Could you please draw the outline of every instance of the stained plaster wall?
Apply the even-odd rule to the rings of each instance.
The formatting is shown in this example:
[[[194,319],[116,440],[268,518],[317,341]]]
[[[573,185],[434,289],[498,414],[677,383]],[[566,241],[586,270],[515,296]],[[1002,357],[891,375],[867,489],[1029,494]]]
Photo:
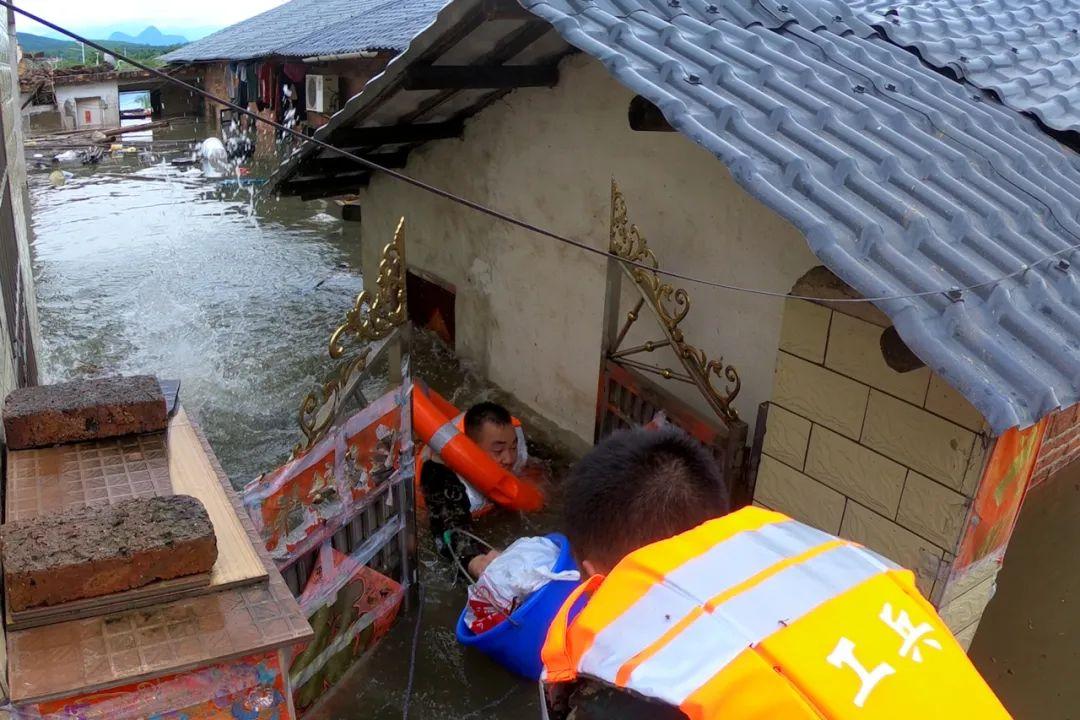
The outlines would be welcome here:
[[[631,131],[626,113],[632,96],[592,58],[577,54],[562,62],[556,88],[517,90],[468,121],[463,138],[428,143],[410,155],[407,173],[601,249],[608,245],[611,177],[616,177],[625,194],[631,215],[665,267],[707,278],[772,289],[785,289],[816,263],[800,233],[741,189],[716,157],[677,133]],[[591,441],[594,424],[605,286],[605,260],[507,225],[380,176],[360,196],[363,267],[374,278],[380,252],[401,216],[407,216],[407,263],[456,286],[457,351],[509,392],[581,439]],[[682,327],[687,337],[713,357],[722,356],[741,371],[743,386],[735,406],[753,428],[758,404],[769,397],[783,302],[686,284],[694,305]],[[665,386],[707,413],[697,391],[674,382]],[[674,366],[671,356],[653,359]],[[646,312],[639,324],[653,322]]]
[[[11,12],[7,10],[0,14],[8,23],[0,32],[0,119],[6,160],[0,188],[12,210],[10,227],[0,227],[0,233],[12,233],[17,251],[18,268],[14,275],[17,279],[14,287],[0,287],[6,302],[11,303],[18,314],[25,315],[28,334],[9,328],[5,313],[0,312],[0,396],[4,396],[19,384],[18,375],[36,376],[36,368],[32,363],[27,370],[25,358],[39,356],[39,326],[30,256],[29,200],[23,130],[20,120],[16,48]],[[13,343],[12,334],[18,335]],[[6,222],[0,214],[0,222]]]
[[[57,105],[60,112],[65,129],[74,129],[80,127],[76,121],[77,100],[81,98],[100,98],[102,102],[102,127],[116,127],[120,125],[119,106],[119,94],[117,81],[112,81],[66,85],[56,85],[55,90]],[[70,109],[66,104],[70,101]],[[67,113],[69,108],[72,114]]]

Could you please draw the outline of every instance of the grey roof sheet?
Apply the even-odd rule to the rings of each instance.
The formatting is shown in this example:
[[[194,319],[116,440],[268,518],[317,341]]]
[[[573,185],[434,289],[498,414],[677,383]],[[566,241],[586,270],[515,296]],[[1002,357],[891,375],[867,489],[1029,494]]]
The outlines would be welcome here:
[[[916,50],[929,64],[945,69],[980,88],[995,92],[1007,106],[1034,115],[1052,129],[1080,131],[1080,0],[988,0],[981,2],[966,0],[852,0],[852,6],[863,21],[877,26],[896,44]]]
[[[747,0],[521,0],[535,14],[551,23],[565,41],[600,60],[621,83],[655,103],[675,128],[716,155],[744,188],[803,232],[812,250],[831,270],[866,297],[914,295],[875,302],[891,319],[910,348],[981,411],[995,432],[1031,425],[1050,411],[1080,401],[1080,269],[1072,248],[1080,243],[1075,198],[1080,196],[1080,157],[1043,133],[1033,119],[1009,110],[962,83],[952,81],[876,33],[831,0],[780,1],[769,7]],[[409,64],[416,44],[431,45],[470,0],[456,0],[433,25],[321,131],[323,139],[359,112],[367,125],[391,123],[424,99],[391,94],[393,78]],[[284,165],[274,183],[298,171],[307,148]],[[974,286],[958,302],[943,292],[953,286]],[[738,281],[737,267],[717,278]],[[1070,267],[1057,268],[1059,258],[1073,261]]]
[[[377,50],[403,50],[415,34],[428,25],[447,0],[291,0],[285,4],[226,28],[165,55],[165,62],[196,62],[216,60],[247,60],[271,56],[307,57]]]
[[[1080,191],[1080,158],[1045,135],[1033,121],[990,102],[980,102],[971,90],[924,66],[917,58],[878,37],[832,33],[817,18],[812,29],[790,20],[772,29],[746,23],[721,0],[711,0],[718,13],[695,11],[689,0],[679,3],[683,12],[668,19],[633,0],[524,0],[527,7],[553,24],[567,41],[602,61],[618,80],[655,103],[674,127],[718,156],[742,186],[801,230],[815,254],[835,273],[867,297],[904,295],[984,283],[1033,265],[1010,279],[965,292],[958,303],[941,293],[878,302],[912,350],[978,407],[996,432],[1033,423],[1050,411],[1080,401],[1080,266],[1061,271],[1045,257],[1080,244],[1074,201]]]

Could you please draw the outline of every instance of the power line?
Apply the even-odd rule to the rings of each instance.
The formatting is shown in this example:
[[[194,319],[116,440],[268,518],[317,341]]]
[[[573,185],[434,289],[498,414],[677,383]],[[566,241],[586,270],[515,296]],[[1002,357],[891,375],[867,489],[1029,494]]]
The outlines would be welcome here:
[[[258,114],[200,88],[103,46],[95,42],[19,7],[9,0],[0,0],[0,5],[68,37],[103,52],[110,52],[116,58],[242,114],[257,122],[262,122],[305,143],[309,143],[342,157],[347,158],[373,171],[382,173],[432,194],[533,233],[546,237],[598,256],[671,278],[724,290],[774,298],[845,303],[879,302],[945,295],[953,296],[958,292],[978,289],[996,284],[1024,273],[1040,263],[1080,248],[1080,243],[1047,255],[997,278],[966,286],[957,286],[913,293],[856,298],[829,298],[796,294],[741,286],[701,278],[626,259],[608,251],[593,247],[585,242],[565,236],[425,182],[404,173],[380,165],[368,159],[337,147]]]

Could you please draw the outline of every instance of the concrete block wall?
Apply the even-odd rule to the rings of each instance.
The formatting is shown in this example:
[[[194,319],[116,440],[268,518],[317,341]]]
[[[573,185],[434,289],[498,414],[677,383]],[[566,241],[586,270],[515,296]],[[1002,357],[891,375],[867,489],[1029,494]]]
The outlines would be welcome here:
[[[973,576],[975,587],[951,587],[950,572],[985,465],[988,434],[981,414],[927,367],[901,374],[887,366],[880,349],[880,335],[888,323],[885,317],[861,307],[859,318],[820,304],[793,299],[786,301],[772,395],[754,502],[870,547],[915,572],[920,590],[940,607],[944,599],[982,609],[993,577]],[[953,627],[954,632],[968,629],[968,623]]]
[[[1075,405],[1052,414],[1047,428],[1029,487],[1034,487],[1050,478],[1070,464],[1080,459],[1080,405]]]

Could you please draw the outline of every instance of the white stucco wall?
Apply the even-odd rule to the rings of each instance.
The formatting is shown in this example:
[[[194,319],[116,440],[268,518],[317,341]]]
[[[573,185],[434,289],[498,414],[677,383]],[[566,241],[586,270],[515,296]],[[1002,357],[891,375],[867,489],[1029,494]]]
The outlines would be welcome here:
[[[557,88],[517,90],[470,120],[463,139],[432,142],[413,152],[405,172],[544,227],[606,249],[608,240],[610,180],[615,176],[625,194],[632,217],[666,268],[733,283],[787,292],[797,278],[817,262],[795,229],[743,191],[715,157],[678,133],[632,132],[626,114],[633,95],[611,78],[596,60],[576,54],[563,62]],[[579,437],[591,440],[595,414],[605,282],[605,261],[379,176],[361,196],[363,263],[369,277],[374,277],[379,253],[401,215],[407,216],[408,263],[457,286],[457,350],[502,387]],[[687,285],[694,307],[682,328],[689,340],[738,367],[744,384],[736,406],[753,429],[758,404],[770,396],[783,301]],[[694,389],[670,381],[665,386],[704,409]],[[647,315],[638,324],[653,322]]]
[[[116,127],[120,125],[119,108],[119,93],[117,83],[113,81],[67,85],[56,85],[55,90],[57,105],[63,120],[63,124],[66,129],[74,129],[79,126],[75,123],[74,113],[77,99],[100,97],[104,104],[102,127]],[[67,112],[67,103],[70,99],[72,115]]]

